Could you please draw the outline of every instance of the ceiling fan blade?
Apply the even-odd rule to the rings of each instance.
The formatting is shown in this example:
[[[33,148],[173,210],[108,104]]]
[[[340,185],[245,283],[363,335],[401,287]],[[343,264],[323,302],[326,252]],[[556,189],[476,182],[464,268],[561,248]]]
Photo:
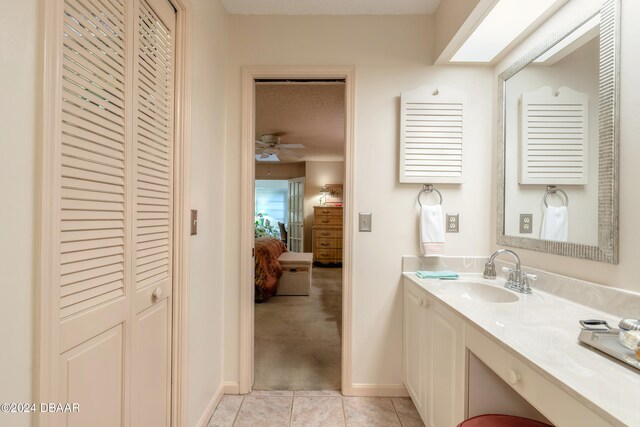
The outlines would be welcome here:
[[[256,154],[255,159],[256,157],[256,161],[263,162],[278,162],[280,161],[279,157],[275,154],[267,155],[266,157],[262,157],[262,155],[260,155]]]
[[[293,149],[298,149],[307,148],[302,144],[279,144],[279,147]]]

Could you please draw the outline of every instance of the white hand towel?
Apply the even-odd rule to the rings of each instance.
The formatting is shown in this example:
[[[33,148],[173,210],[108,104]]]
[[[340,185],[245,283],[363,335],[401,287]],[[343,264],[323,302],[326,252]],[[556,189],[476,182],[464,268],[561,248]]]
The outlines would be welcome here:
[[[548,206],[545,210],[542,223],[540,238],[544,240],[561,241],[567,242],[568,238],[568,210],[566,206]]]
[[[445,251],[445,234],[442,207],[439,205],[422,205],[420,215],[420,239],[422,256],[437,256],[444,255]]]

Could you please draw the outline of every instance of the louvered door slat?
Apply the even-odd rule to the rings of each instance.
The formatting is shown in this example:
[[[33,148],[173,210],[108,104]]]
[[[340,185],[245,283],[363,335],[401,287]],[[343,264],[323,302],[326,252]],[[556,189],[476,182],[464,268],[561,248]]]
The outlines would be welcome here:
[[[401,100],[400,182],[439,183],[461,183],[463,174],[464,105],[465,99],[463,94],[448,88],[442,88],[438,90],[429,90],[423,88],[412,91],[402,93]]]
[[[136,288],[140,289],[165,280],[171,276],[171,249],[169,243],[172,237],[171,221],[172,185],[171,179],[172,159],[172,107],[172,38],[169,31],[145,0],[141,0],[140,7],[138,66],[138,97],[137,101],[138,117],[136,132],[136,261]]]
[[[543,87],[536,91],[522,94],[521,103],[521,141],[520,184],[585,184],[587,180],[588,114],[588,95],[565,87],[554,93],[550,87]]]
[[[124,43],[125,26],[120,19],[124,16],[124,6],[115,0],[105,7],[102,0],[65,0],[64,13],[62,71],[61,200],[60,255],[61,317],[63,318],[100,305],[124,294],[124,237],[126,233],[125,212],[125,164],[124,160],[125,132],[124,87],[125,76]]]

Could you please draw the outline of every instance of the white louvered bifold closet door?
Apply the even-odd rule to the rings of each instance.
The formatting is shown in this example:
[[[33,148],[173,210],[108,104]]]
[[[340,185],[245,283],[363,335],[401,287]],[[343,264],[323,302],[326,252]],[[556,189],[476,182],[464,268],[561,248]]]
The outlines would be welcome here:
[[[172,231],[173,78],[175,10],[166,0],[63,0],[60,68],[61,88],[60,182],[59,277],[56,307],[61,321],[54,342],[59,356],[53,377],[59,401],[79,403],[81,412],[55,416],[55,424],[69,426],[168,426],[170,422],[171,359]]]
[[[171,368],[170,359],[172,287],[172,255],[173,189],[172,170],[173,146],[173,81],[175,12],[165,0],[140,0],[136,33],[136,121],[134,141],[135,182],[134,197],[135,215],[134,248],[135,317],[133,335],[133,361],[134,365],[132,419],[132,424],[136,426],[168,426],[170,421],[170,398]]]

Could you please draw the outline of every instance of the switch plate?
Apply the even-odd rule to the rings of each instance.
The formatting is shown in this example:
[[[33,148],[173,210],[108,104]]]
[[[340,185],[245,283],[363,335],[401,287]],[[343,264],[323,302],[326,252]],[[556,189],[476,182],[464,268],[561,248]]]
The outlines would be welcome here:
[[[446,216],[446,232],[449,233],[458,233],[459,231],[459,213],[447,213]]]
[[[197,210],[192,209],[191,212],[191,216],[190,220],[191,228],[190,235],[197,235]]]
[[[359,213],[359,231],[362,232],[371,232],[372,230],[371,222],[372,220],[372,214],[370,213]]]
[[[533,230],[533,218],[532,220],[533,215],[531,214],[520,214],[520,227],[519,225],[520,230],[519,230],[521,234],[532,234]]]

